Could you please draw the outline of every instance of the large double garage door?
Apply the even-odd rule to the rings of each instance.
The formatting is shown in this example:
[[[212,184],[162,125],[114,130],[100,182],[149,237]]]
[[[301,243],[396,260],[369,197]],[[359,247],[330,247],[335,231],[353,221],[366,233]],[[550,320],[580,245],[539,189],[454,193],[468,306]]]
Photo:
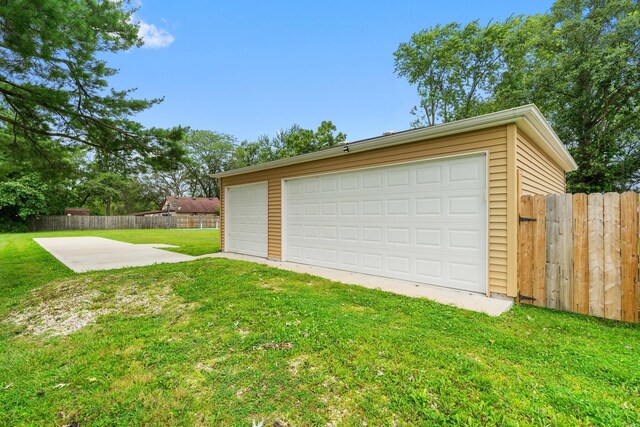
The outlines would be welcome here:
[[[410,163],[283,180],[282,260],[419,282],[476,292],[485,293],[487,288],[487,208],[486,195],[487,175],[485,154]],[[259,222],[265,226],[251,251],[240,252],[253,254],[266,252],[266,214],[266,183],[247,188],[265,192],[255,200],[265,200],[265,208],[257,209],[246,201],[235,207],[232,187],[228,196],[227,224],[236,230],[251,230],[250,223]],[[244,216],[244,225],[232,217],[234,210]],[[264,211],[264,221],[247,217]],[[241,245],[252,247],[245,236]],[[226,250],[240,246],[232,241]],[[245,212],[251,207],[252,213]]]

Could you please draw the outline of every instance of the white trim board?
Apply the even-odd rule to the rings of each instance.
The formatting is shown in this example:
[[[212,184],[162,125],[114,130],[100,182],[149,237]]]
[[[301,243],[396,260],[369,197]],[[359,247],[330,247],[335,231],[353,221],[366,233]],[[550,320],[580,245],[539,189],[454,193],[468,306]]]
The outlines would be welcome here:
[[[566,172],[577,170],[577,164],[539,110],[533,103],[523,106],[462,120],[416,129],[399,132],[388,135],[361,140],[347,144],[349,148],[346,152],[343,146],[335,147],[311,153],[218,173],[210,176],[220,178],[265,170],[323,159],[341,156],[347,156],[354,153],[360,152],[425,140],[513,123],[523,129],[543,151],[557,163]]]

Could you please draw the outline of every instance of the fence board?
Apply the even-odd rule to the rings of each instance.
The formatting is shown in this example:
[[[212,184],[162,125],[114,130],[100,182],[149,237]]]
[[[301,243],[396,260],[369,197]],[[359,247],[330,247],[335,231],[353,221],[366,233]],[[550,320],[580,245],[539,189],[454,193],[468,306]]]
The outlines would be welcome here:
[[[547,304],[546,295],[546,199],[544,195],[535,195],[533,198],[533,213],[536,220],[533,224],[533,244],[531,262],[533,265],[533,289],[534,305],[542,307],[546,307]]]
[[[590,194],[588,197],[588,247],[589,269],[589,314],[599,317],[604,317],[604,223],[604,196],[601,194]]]
[[[534,221],[521,221],[518,232],[519,234],[519,252],[518,275],[518,279],[521,284],[518,294],[525,297],[518,299],[522,302],[529,303],[534,302],[527,297],[533,298],[533,263],[526,262],[533,256],[534,237],[533,235]],[[533,219],[534,214],[533,209],[533,196],[524,196],[521,200],[519,215],[524,218],[528,218]]]
[[[594,194],[521,196],[520,215],[531,220],[521,220],[519,224],[518,261],[520,302],[629,322],[640,322],[640,199],[637,193],[619,193]]]
[[[575,194],[572,199],[573,207],[573,311],[582,314],[589,314],[589,258],[588,258],[587,197],[585,194]]]
[[[620,195],[621,262],[621,287],[622,311],[621,316],[623,321],[634,322],[638,322],[638,302],[637,298],[638,286],[638,197],[636,193],[628,192]]]
[[[572,198],[571,194],[565,194],[558,197],[557,213],[558,217],[558,232],[559,240],[557,248],[559,257],[558,264],[559,279],[558,288],[558,308],[568,311],[573,310],[573,223]]]
[[[604,312],[605,318],[617,320],[621,320],[621,294],[620,271],[621,258],[620,253],[620,198],[618,193],[606,193],[604,196]]]
[[[27,224],[30,231],[54,231],[77,230],[98,230],[121,229],[153,229],[196,228],[219,228],[219,217],[215,215],[204,215],[200,216],[150,216],[146,217],[134,216],[52,216],[32,217],[28,219]]]
[[[552,195],[546,196],[546,251],[547,255],[546,266],[546,295],[547,307],[558,309],[560,308],[559,287],[559,253],[558,249],[559,235],[559,226],[557,205],[559,199]]]

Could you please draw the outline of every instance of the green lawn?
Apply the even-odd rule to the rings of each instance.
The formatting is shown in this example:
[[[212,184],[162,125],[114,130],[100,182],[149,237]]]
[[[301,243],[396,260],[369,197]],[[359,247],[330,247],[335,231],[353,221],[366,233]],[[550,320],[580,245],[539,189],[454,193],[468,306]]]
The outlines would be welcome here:
[[[136,244],[157,243],[164,243],[179,246],[179,248],[171,249],[166,249],[189,255],[195,256],[219,251],[219,230],[209,229],[153,229],[149,230],[103,230],[81,231],[55,232],[42,232],[25,234],[5,235],[6,237],[13,236],[23,239],[26,235],[31,238],[44,237],[77,236],[91,236],[102,237]],[[0,233],[0,239],[4,239]]]
[[[264,419],[264,426],[323,425],[621,425],[640,425],[640,327],[520,305],[498,319],[433,303],[242,262],[219,259],[202,259],[194,262],[80,274],[69,272],[30,239],[43,234],[0,234],[0,425],[31,425],[233,425],[248,426]],[[139,243],[159,242],[180,245],[182,252],[194,254],[218,249],[211,231],[151,231],[89,233]]]

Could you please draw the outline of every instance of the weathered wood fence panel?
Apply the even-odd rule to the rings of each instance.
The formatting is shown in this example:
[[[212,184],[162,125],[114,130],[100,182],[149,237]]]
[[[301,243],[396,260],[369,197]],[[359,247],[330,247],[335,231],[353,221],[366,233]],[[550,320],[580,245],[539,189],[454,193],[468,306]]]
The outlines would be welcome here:
[[[219,228],[220,220],[218,215],[202,215],[200,216],[86,216],[46,216],[32,217],[28,219],[27,224],[30,231],[55,231],[78,230],[101,230],[124,229],[171,229],[202,228]]]
[[[621,268],[621,282],[622,319],[631,322],[639,322],[638,314],[638,301],[640,289],[638,285],[639,275],[639,271],[638,267],[639,261],[639,235],[638,198],[635,193],[625,193],[621,195],[620,201],[621,215],[620,219],[621,227],[621,237],[622,241],[621,254],[622,263]]]
[[[589,257],[588,261],[589,265],[589,314],[598,317],[604,317],[604,225],[603,227],[604,198],[602,194],[590,194],[588,197],[588,251]]]
[[[640,203],[637,193],[621,193],[532,196],[522,196],[520,204],[518,273],[519,281],[519,302],[612,319],[633,322],[639,322],[639,244],[640,222],[639,215]]]
[[[215,215],[195,215],[183,216],[179,215],[175,217],[176,219],[176,228],[182,229],[189,228],[219,228],[220,222],[219,216]]]
[[[573,307],[572,311],[583,314],[588,314],[589,310],[589,269],[588,246],[588,202],[587,195],[583,194],[577,194],[572,197],[573,209],[573,288],[574,292],[573,297]]]

